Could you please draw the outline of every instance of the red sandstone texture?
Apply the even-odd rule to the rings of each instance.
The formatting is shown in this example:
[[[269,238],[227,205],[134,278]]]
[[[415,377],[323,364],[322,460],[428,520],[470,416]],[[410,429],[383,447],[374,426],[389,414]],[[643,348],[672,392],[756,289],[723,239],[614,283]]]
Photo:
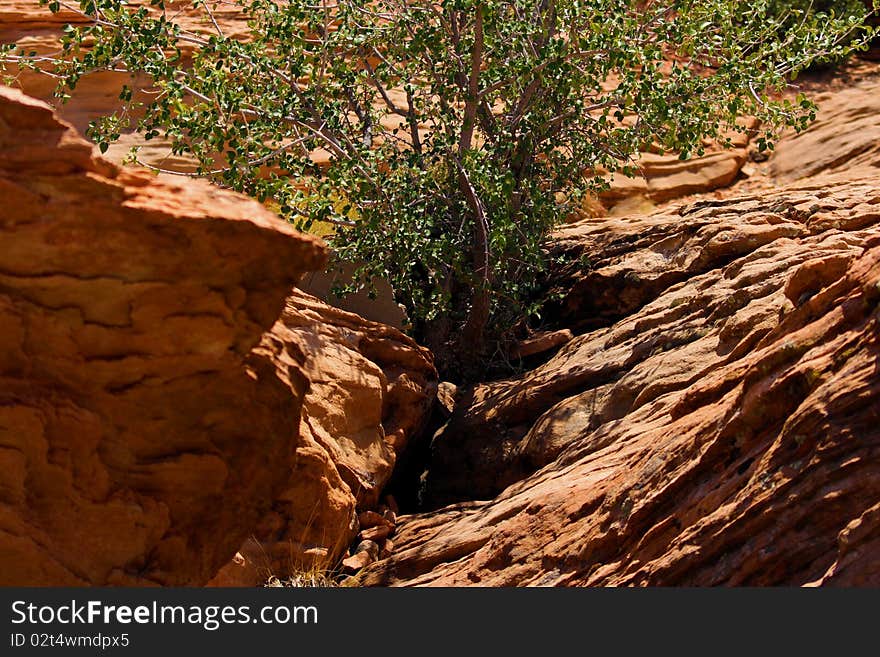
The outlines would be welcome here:
[[[423,424],[437,383],[428,354],[399,334],[288,291],[302,271],[319,266],[321,247],[281,225],[256,205],[206,187],[164,183],[105,163],[39,104],[4,91],[0,105],[0,197],[7,201],[0,237],[0,569],[5,583],[102,584],[258,583],[267,576],[335,562],[361,532],[346,567],[371,585],[880,585],[880,328],[880,161],[877,150],[878,82],[871,77],[821,98],[820,120],[806,133],[785,138],[767,163],[747,162],[747,148],[672,167],[649,155],[643,160],[648,180],[618,182],[606,200],[615,216],[578,222],[559,232],[553,249],[567,263],[553,274],[564,301],[547,310],[558,331],[574,334],[547,363],[514,379],[455,390],[441,385],[448,422],[435,436],[425,495],[436,510],[361,528],[404,446]],[[31,12],[35,2],[21,0],[0,7],[1,34],[51,49],[61,25]],[[77,123],[115,107],[117,81],[95,77],[65,111]],[[654,203],[730,184],[740,175],[750,178],[730,189],[656,209]]]
[[[545,364],[516,378],[458,390],[453,416],[434,438],[426,495],[436,510],[398,519],[394,554],[366,569],[362,580],[369,585],[842,585],[880,585],[880,184],[879,162],[868,107],[877,107],[876,83],[868,80],[829,110],[826,121],[798,138],[786,138],[766,166],[789,172],[787,180],[769,179],[726,193],[724,198],[698,198],[646,215],[586,220],[561,230],[554,248],[569,261],[554,277],[567,298],[552,311],[558,324],[580,333]],[[854,115],[866,122],[859,132],[847,128]],[[811,140],[825,146],[792,153]]]
[[[146,172],[120,169],[94,155],[93,149],[43,103],[6,88],[0,92],[0,432],[0,578],[1,584],[198,584],[207,580],[229,559],[287,481],[307,382],[300,364],[292,363],[283,382],[259,344],[280,313],[290,290],[303,272],[320,267],[326,255],[319,239],[297,233],[257,203],[197,181],[165,184]]]
[[[438,380],[430,354],[397,330],[331,307],[293,288],[302,272],[321,267],[326,256],[320,239],[298,233],[252,200],[188,179],[172,183],[106,162],[46,105],[10,89],[0,90],[0,195],[4,209],[0,226],[0,529],[1,584],[144,584],[261,583],[269,576],[284,577],[300,568],[333,565],[358,533],[356,511],[374,508],[399,454],[427,420]]]
[[[437,460],[429,474],[435,502],[478,493],[492,501],[464,502],[400,520],[395,554],[368,572],[371,584],[510,585],[755,585],[823,583],[877,585],[880,485],[880,195],[880,177],[855,182],[837,181],[791,191],[828,208],[803,221],[800,236],[776,238],[727,263],[675,284],[623,321],[573,339],[548,363],[520,379],[478,386],[434,441]],[[740,220],[752,207],[749,201],[726,206]],[[819,229],[832,213],[840,218],[835,228]]]
[[[280,493],[240,551],[239,558],[223,569],[213,583],[219,585],[256,585],[273,576],[283,579],[298,571],[331,568],[339,561],[361,528],[356,513],[379,507],[379,495],[391,476],[397,457],[428,420],[436,394],[437,376],[430,353],[397,330],[332,307],[296,289],[288,300],[283,314],[264,341],[263,347],[284,380],[288,369],[302,367],[311,384],[303,403],[300,434],[288,487]]]

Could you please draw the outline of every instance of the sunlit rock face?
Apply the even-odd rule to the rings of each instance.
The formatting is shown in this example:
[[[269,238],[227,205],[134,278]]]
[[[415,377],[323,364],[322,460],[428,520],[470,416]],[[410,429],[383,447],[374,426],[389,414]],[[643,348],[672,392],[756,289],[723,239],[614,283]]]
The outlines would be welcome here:
[[[253,201],[197,181],[162,182],[146,171],[121,169],[96,156],[91,146],[41,102],[6,88],[0,90],[0,415],[0,543],[2,584],[198,584],[207,581],[235,552],[287,481],[298,438],[302,401],[308,387],[301,362],[290,362],[282,381],[263,344],[302,273],[322,266],[326,256],[321,240],[298,233]]]
[[[365,581],[377,585],[880,585],[880,375],[880,157],[876,147],[877,81],[869,77],[849,90],[823,96],[818,123],[803,135],[785,137],[762,168],[767,176],[716,195],[666,205],[651,213],[584,220],[560,230],[551,248],[563,263],[552,278],[561,301],[547,311],[558,326],[578,334],[544,364],[520,376],[459,391],[452,417],[434,439],[426,493],[432,511],[399,519],[394,554],[369,568]]]

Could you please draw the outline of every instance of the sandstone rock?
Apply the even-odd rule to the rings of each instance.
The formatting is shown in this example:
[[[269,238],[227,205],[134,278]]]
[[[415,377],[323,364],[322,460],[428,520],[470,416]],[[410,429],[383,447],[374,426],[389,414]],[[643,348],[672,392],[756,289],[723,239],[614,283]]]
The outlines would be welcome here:
[[[245,570],[231,563],[223,567],[210,584],[217,586],[256,586],[264,583],[269,575],[284,579],[298,578],[301,573],[328,571],[335,565],[357,532],[354,495],[342,480],[330,456],[309,434],[301,430],[284,487],[273,498],[271,508],[261,519],[253,530],[252,535],[239,549],[254,566]]]
[[[380,548],[379,544],[372,540],[361,540],[354,550],[354,554],[365,551],[369,553],[373,562],[379,558]]]
[[[365,528],[376,515],[378,523],[390,531],[388,520],[371,510],[390,475],[398,453],[426,422],[436,393],[437,375],[429,352],[395,329],[331,307],[297,289],[290,296],[281,318],[265,337],[266,357],[270,359],[283,381],[301,364],[311,383],[304,398],[299,438],[287,487],[275,497],[271,511],[265,515],[253,533],[260,549],[254,559],[262,563],[262,571],[284,578],[293,572],[332,568],[351,543],[358,531],[357,508],[368,509],[361,515]],[[239,585],[255,585],[266,579],[262,577],[249,582],[244,578],[222,572],[218,581],[234,581]],[[365,535],[361,538],[381,539],[381,533]],[[223,570],[240,573],[233,563]]]
[[[364,568],[375,561],[373,557],[368,551],[364,550],[356,553],[346,558],[342,562],[342,568],[344,573],[349,574],[356,574]]]
[[[610,210],[592,216],[626,216],[634,214],[649,214],[657,209],[657,204],[653,201],[642,194],[635,191],[631,191],[629,196],[625,196],[620,201],[615,201]],[[571,221],[567,223],[575,223]]]
[[[300,365],[305,363],[313,383],[300,417],[300,438],[293,444],[294,454],[287,484],[254,530],[255,544],[238,546],[251,560],[247,571],[233,563],[215,578],[215,582],[260,583],[270,574],[280,576],[303,569],[322,568],[339,558],[356,533],[355,507],[370,508],[388,479],[397,455],[425,421],[435,393],[436,377],[429,354],[399,332],[334,309],[301,292],[289,299],[283,315],[257,349],[262,359],[271,364],[281,382],[294,387],[301,377]],[[0,7],[0,41],[14,42],[44,55],[55,51],[64,23],[83,20],[70,10],[54,15],[36,0],[15,0]],[[99,73],[82,78],[72,100],[60,108],[65,117],[84,129],[90,120],[118,108],[118,91],[123,83],[146,88],[148,80],[111,73]],[[223,33],[237,38],[248,39],[247,23],[239,8],[227,3],[213,3],[212,9]],[[189,2],[172,1],[165,4],[189,30],[214,31],[213,24],[197,19],[204,12],[192,10]],[[187,161],[168,157],[167,146],[154,139],[142,153],[144,162],[162,162],[165,168],[187,170]],[[25,71],[17,80],[23,88],[50,99],[55,80]],[[109,158],[121,159],[138,137],[126,136],[107,153]],[[34,152],[34,159],[51,159],[47,153]],[[169,185],[176,185],[180,178],[169,177]]]
[[[530,372],[518,381],[489,384],[461,392],[456,412],[434,441],[427,490],[428,504],[435,506],[463,499],[485,499],[547,462],[556,452],[553,422],[538,445],[533,436],[525,440],[539,416],[563,398],[578,397],[561,412],[594,424],[621,418],[645,399],[639,387],[660,391],[693,377],[717,361],[746,351],[788,303],[784,295],[769,302],[766,295],[772,280],[782,287],[793,270],[819,252],[826,253],[825,275],[838,273],[856,249],[839,231],[857,231],[877,220],[877,206],[865,201],[877,198],[871,178],[849,183],[842,177],[774,194],[704,202],[647,216],[590,219],[561,229],[554,248],[572,263],[554,274],[554,280],[567,282],[568,292],[561,307],[548,314],[581,330],[625,317],[614,329],[598,330],[567,343],[549,363]],[[794,280],[803,279],[801,287],[817,289],[818,275],[807,276],[805,268]],[[663,353],[676,367],[674,376],[657,367]],[[694,319],[693,313],[710,313],[712,319]],[[743,312],[756,296],[751,317]],[[744,267],[743,281],[733,274]],[[586,255],[593,266],[580,265]],[[692,287],[700,280],[699,295]],[[723,340],[717,349],[712,340]]]
[[[257,203],[197,181],[162,182],[142,171],[119,169],[102,159],[45,105],[7,88],[0,90],[0,368],[0,554],[3,585],[150,584],[203,585],[233,555],[288,480],[306,383],[301,364],[291,357],[284,381],[279,377],[266,349],[266,333],[282,312],[285,297],[302,272],[322,266],[324,251],[319,239],[298,234]]]
[[[332,307],[298,290],[291,295],[280,325],[272,333],[284,343],[284,348],[304,360],[311,386],[304,403],[303,428],[330,456],[361,508],[368,509],[378,504],[378,496],[390,476],[397,454],[406,447],[409,438],[420,431],[426,421],[436,395],[437,377],[431,353],[394,328],[365,320],[356,315]]]
[[[816,96],[814,100],[821,106],[815,123],[808,130],[796,135],[789,135],[778,144],[770,161],[770,169],[773,176],[782,182],[788,182],[816,175],[820,173],[848,171],[867,166],[875,167],[880,166],[880,126],[877,121],[877,116],[880,111],[880,81],[873,77],[853,87]]]
[[[420,428],[433,401],[437,378],[429,355],[397,331],[336,310],[300,292],[280,304],[301,271],[321,265],[319,241],[300,237],[257,205],[201,184],[160,184],[149,174],[119,170],[97,158],[40,104],[18,98],[2,115],[4,129],[23,134],[17,146],[0,153],[3,168],[25,178],[8,180],[9,206],[22,209],[6,221],[16,236],[4,250],[4,275],[15,292],[60,314],[32,336],[67,336],[55,356],[46,348],[32,356],[16,351],[21,319],[3,326],[13,332],[3,353],[18,372],[31,359],[63,358],[64,375],[87,397],[95,386],[110,390],[114,423],[133,433],[145,421],[144,437],[165,430],[182,443],[179,449],[158,439],[144,454],[168,455],[147,466],[138,465],[141,487],[157,487],[153,478],[164,477],[161,502],[178,486],[217,500],[225,480],[255,498],[205,515],[204,522],[221,517],[213,531],[228,533],[215,549],[225,551],[224,561],[238,549],[241,557],[213,578],[214,585],[253,585],[298,571],[330,567],[357,532],[354,507],[373,505],[392,468],[397,453]],[[243,431],[256,452],[216,457],[210,432],[198,439],[168,423],[182,418],[143,420],[151,402],[195,414],[210,401],[220,407],[203,413],[222,442],[225,432]],[[65,426],[102,426],[101,413],[77,417],[79,401],[66,414]],[[218,570],[212,549],[204,549],[206,566],[190,582],[204,581]],[[197,215],[208,193],[218,218]],[[197,385],[205,402],[183,402],[190,385]],[[225,473],[229,468],[262,482],[241,482]],[[313,382],[300,411],[305,369]],[[250,436],[251,424],[272,429],[258,440]],[[41,257],[54,264],[51,276],[39,271]],[[30,201],[33,189],[53,201]],[[300,417],[300,431],[289,428],[291,417]],[[42,242],[22,236],[30,227]],[[275,440],[264,454],[258,450],[265,440]],[[282,441],[273,422],[288,431]],[[79,213],[67,213],[68,204],[78,204]],[[242,394],[241,402],[217,397]],[[118,457],[133,458],[117,445]],[[218,383],[194,383],[217,376]],[[83,308],[81,320],[69,309]],[[264,475],[256,466],[269,460]],[[116,416],[131,411],[129,422]],[[175,527],[166,517],[159,526]],[[190,520],[202,532],[202,521]],[[253,218],[237,219],[245,211]]]
[[[729,263],[781,238],[794,238],[806,232],[802,215],[815,204],[812,198],[796,210],[780,201],[765,204],[764,195],[738,198],[733,205],[723,200],[705,200],[680,208],[669,208],[655,214],[593,219],[566,226],[559,231],[552,246],[553,257],[569,263],[552,273],[552,280],[560,282],[552,292],[564,296],[560,305],[548,307],[547,316],[577,332],[608,325],[633,313],[671,286]],[[819,203],[825,212],[834,213],[834,206]],[[785,195],[777,195],[777,199],[786,199]]]
[[[359,538],[364,541],[380,541],[388,537],[393,531],[393,526],[386,524],[382,524],[362,530],[359,534]]]
[[[385,519],[387,523],[391,525],[392,527],[396,525],[397,519],[397,515],[394,511],[387,507],[382,513],[383,518]]]
[[[275,575],[260,545],[253,539],[249,538],[242,545],[231,561],[224,565],[214,577],[206,585],[210,587],[249,587],[264,584],[275,586],[282,586],[281,580]]]
[[[394,524],[385,518],[383,514],[373,511],[365,511],[358,514],[358,519],[360,528],[363,529],[384,525],[392,526]]]
[[[453,413],[456,401],[458,390],[457,386],[453,383],[444,381],[438,384],[437,395],[438,409],[443,416],[448,417]]]
[[[464,392],[447,429],[437,438],[429,478],[435,502],[473,499],[398,521],[394,554],[365,571],[364,583],[412,585],[727,585],[880,584],[877,506],[880,501],[880,404],[880,195],[880,175],[863,169],[858,179],[851,174],[812,179],[765,197],[713,201],[675,213],[573,226],[565,239],[604,245],[616,252],[604,266],[637,273],[620,281],[623,319],[575,338],[547,363],[517,379],[481,385]],[[689,268],[687,276],[673,275],[638,302],[628,301],[631,286]]]
[[[0,8],[0,43],[16,43],[27,51],[50,57],[59,54],[62,32],[66,24],[84,24],[87,20],[80,14],[65,6],[56,15],[38,0],[4,0]],[[120,104],[119,93],[123,84],[129,84],[137,95],[142,88],[150,88],[150,79],[138,74],[134,79],[128,74],[102,71],[85,76],[79,81],[70,101],[57,107],[60,117],[73,124],[80,133],[84,133],[90,121],[117,110]],[[124,135],[120,142],[112,146],[106,157],[113,161],[121,161],[132,145],[142,146],[142,161],[178,170],[193,170],[188,160],[170,154],[167,143],[160,140],[145,142],[138,137]],[[240,8],[231,3],[212,0],[210,4],[214,15],[225,35],[245,40],[249,34],[246,19]],[[191,0],[164,0],[169,14],[190,31],[211,34],[215,29],[212,23],[202,20],[205,12],[193,9]],[[26,93],[54,104],[53,93],[58,80],[29,70],[16,73],[16,84]],[[189,55],[191,44],[181,44],[184,57]],[[130,4],[150,5],[149,0],[133,0]],[[70,3],[72,8],[79,3]]]
[[[517,343],[511,352],[511,356],[515,358],[525,358],[554,349],[570,341],[573,336],[572,332],[568,329],[562,329],[557,331],[549,331],[538,333]]]
[[[383,559],[386,558],[392,554],[394,550],[394,544],[391,539],[387,538],[382,542],[381,548],[379,554],[379,558]]]
[[[757,174],[759,170],[755,165],[751,164],[746,164],[741,168],[740,173],[743,177],[749,178]],[[754,162],[754,158],[749,158],[752,159]]]
[[[326,301],[333,306],[358,315],[366,319],[388,325],[402,330],[409,322],[403,307],[395,302],[393,289],[387,279],[374,279],[373,284],[374,289],[365,289],[340,297],[333,292],[335,288],[351,285],[356,267],[353,263],[335,264],[340,270],[311,272],[303,277],[297,286],[306,293]]]
[[[698,192],[705,192],[729,185],[736,178],[747,159],[746,140],[742,138],[740,148],[711,153],[704,156],[682,161],[675,154],[665,155],[645,153],[638,159],[639,177],[629,178],[618,175],[612,179],[611,188],[600,196],[601,200],[612,208],[628,199],[647,199],[654,202],[666,201]]]

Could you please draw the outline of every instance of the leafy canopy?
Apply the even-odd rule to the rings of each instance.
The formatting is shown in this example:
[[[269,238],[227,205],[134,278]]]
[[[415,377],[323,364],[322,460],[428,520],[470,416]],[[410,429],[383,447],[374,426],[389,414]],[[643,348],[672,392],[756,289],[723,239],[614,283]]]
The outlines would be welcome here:
[[[66,28],[62,56],[51,62],[66,94],[90,71],[105,69],[144,74],[152,81],[146,90],[122,88],[120,111],[93,124],[91,135],[103,149],[127,129],[170,140],[172,152],[193,158],[197,174],[274,204],[280,214],[306,230],[321,221],[333,225],[332,244],[340,258],[359,262],[361,278],[388,277],[413,323],[413,330],[436,351],[441,367],[454,374],[462,357],[478,361],[534,311],[533,294],[545,266],[542,247],[554,225],[577,210],[585,195],[603,189],[610,174],[636,175],[635,158],[644,149],[677,151],[682,158],[702,154],[708,139],[728,145],[732,131],[745,131],[741,116],[759,119],[758,146],[767,149],[781,126],[804,129],[816,113],[808,98],[779,96],[793,76],[814,63],[835,60],[865,43],[869,35],[858,1],[827,3],[819,13],[807,2],[715,0],[259,0],[128,3],[121,0],[82,0],[72,6],[51,0],[50,9],[76,11],[86,22]],[[215,13],[233,5],[249,18],[250,35],[226,35]],[[6,60],[27,61],[27,55],[7,49]]]

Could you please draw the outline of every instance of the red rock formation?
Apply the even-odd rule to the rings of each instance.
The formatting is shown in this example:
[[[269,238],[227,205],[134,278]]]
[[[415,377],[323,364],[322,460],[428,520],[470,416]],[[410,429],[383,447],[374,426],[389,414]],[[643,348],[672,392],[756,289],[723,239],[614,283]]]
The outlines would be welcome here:
[[[290,359],[282,381],[261,340],[280,314],[289,290],[303,272],[321,266],[325,250],[318,239],[297,233],[255,202],[196,181],[165,184],[146,172],[119,169],[103,160],[44,104],[5,88],[0,93],[0,463],[0,580],[4,584],[202,584],[232,555],[288,482],[306,381],[300,363]]]
[[[782,141],[767,166],[789,181],[758,180],[746,195],[701,199],[651,215],[587,220],[561,230],[554,249],[569,262],[554,276],[568,295],[554,313],[559,323],[589,331],[567,343],[553,359],[523,376],[459,391],[452,417],[435,439],[428,486],[434,504],[473,499],[398,520],[394,554],[368,569],[365,583],[411,585],[551,585],[880,584],[880,469],[880,375],[880,182],[868,111],[876,95],[870,78],[831,106],[814,130]],[[791,182],[829,167],[832,172]]]
[[[198,584],[207,581],[239,548],[260,566],[259,576],[285,576],[297,568],[335,564],[358,531],[354,510],[374,506],[400,451],[424,423],[433,402],[438,378],[429,353],[398,331],[331,307],[292,288],[302,272],[322,266],[324,251],[319,239],[299,234],[255,202],[196,181],[164,182],[143,171],[120,169],[102,159],[44,104],[5,88],[0,93],[0,198],[5,208],[0,235],[0,547],[5,584]]]
[[[838,235],[826,245],[818,236],[842,230],[856,231],[877,222],[877,206],[864,204],[873,195],[873,179],[840,185],[830,181],[781,194],[693,204],[664,214],[583,221],[560,231],[555,248],[571,262],[554,278],[567,281],[568,294],[558,316],[577,328],[624,319],[612,328],[594,331],[565,346],[557,357],[516,381],[480,386],[468,394],[435,446],[428,492],[434,504],[491,497],[508,484],[552,459],[556,452],[536,445],[534,435],[523,443],[540,414],[565,398],[579,396],[564,412],[594,423],[621,418],[653,395],[687,384],[702,372],[726,360],[733,351],[739,357],[753,346],[761,331],[769,329],[783,305],[781,288],[791,271],[821,251],[837,258],[849,257],[853,247]],[[766,303],[769,285],[776,285],[778,298]],[[738,270],[750,261],[746,279],[738,280]],[[760,315],[744,315],[746,305]],[[586,256],[592,266],[583,266]],[[709,323],[703,314],[712,313]]]
[[[436,394],[437,376],[430,353],[397,330],[329,306],[297,290],[288,300],[284,313],[263,342],[267,353],[284,379],[288,367],[302,366],[311,384],[303,404],[300,439],[288,488],[276,497],[271,509],[254,531],[254,539],[243,544],[238,562],[230,563],[213,582],[219,585],[255,585],[273,575],[282,579],[299,570],[327,568],[337,563],[359,530],[355,510],[376,508],[380,492],[389,479],[398,455],[426,423]]]
[[[393,555],[370,570],[366,580],[370,584],[553,585],[880,584],[877,504],[880,500],[880,246],[880,176],[859,181],[826,180],[787,190],[785,198],[822,208],[799,220],[800,234],[766,243],[757,239],[750,251],[666,289],[662,295],[616,325],[573,339],[553,360],[520,379],[479,386],[436,442],[448,459],[435,481],[442,481],[440,493],[463,495],[467,476],[487,496],[512,483],[491,502],[464,502],[431,513],[400,519]],[[694,211],[694,215],[745,224],[794,225],[771,209],[780,198],[738,201]],[[697,238],[668,255],[700,254],[706,250]],[[456,451],[465,474],[444,489]]]
[[[715,198],[652,214],[579,222],[561,231],[555,250],[569,262],[556,276],[567,296],[551,316],[579,333],[552,360],[523,376],[448,394],[449,423],[436,437],[428,490],[436,504],[472,499],[394,522],[393,544],[373,525],[351,570],[383,557],[363,575],[368,584],[549,585],[880,584],[879,418],[880,184],[873,117],[877,84],[868,80],[859,91],[825,102],[827,122],[780,144],[766,168],[784,188]],[[335,561],[358,531],[356,511],[373,506],[399,451],[422,423],[436,383],[429,356],[397,333],[295,295],[278,318],[293,273],[284,268],[318,249],[272,223],[260,208],[252,221],[236,221],[244,201],[218,192],[216,212],[201,210],[205,187],[171,186],[106,164],[30,100],[0,104],[0,129],[25,141],[0,150],[0,194],[17,213],[0,228],[0,557],[20,583],[202,583],[240,545],[240,555],[213,582],[243,583]],[[665,170],[681,183],[649,182],[626,191],[658,201],[703,189],[688,168]],[[745,158],[740,151],[706,179],[708,188],[732,180]],[[314,383],[305,394],[304,371]]]

